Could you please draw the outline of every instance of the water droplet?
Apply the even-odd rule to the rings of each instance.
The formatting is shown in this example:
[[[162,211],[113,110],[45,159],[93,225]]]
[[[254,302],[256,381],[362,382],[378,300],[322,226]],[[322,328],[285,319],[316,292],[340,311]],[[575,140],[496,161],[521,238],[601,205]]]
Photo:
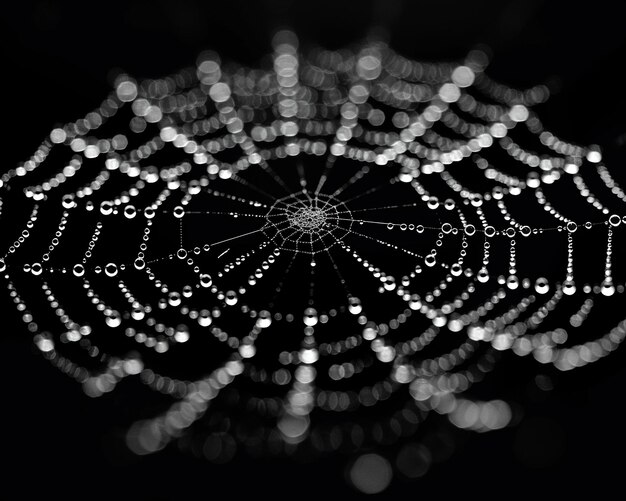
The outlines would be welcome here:
[[[113,277],[117,275],[118,271],[118,270],[117,266],[113,263],[108,263],[105,267],[105,274],[110,277]]]
[[[573,295],[576,291],[576,287],[574,281],[568,279],[563,282],[563,292],[567,295]]]
[[[127,205],[124,209],[124,216],[128,219],[133,219],[136,215],[137,212],[135,207],[132,205]]]
[[[74,196],[70,194],[67,194],[63,196],[62,201],[62,205],[65,209],[69,209],[75,207],[76,204],[74,200]]]
[[[306,309],[305,308],[303,319],[304,324],[311,327],[316,325],[318,322],[318,317],[317,310],[314,308],[310,307]]]
[[[489,274],[486,268],[483,268],[478,271],[477,276],[478,281],[482,283],[486,283],[489,279]]]
[[[202,287],[207,288],[211,286],[212,284],[212,279],[210,275],[208,274],[201,274],[199,278],[200,278],[200,284]]]
[[[112,214],[113,210],[113,205],[109,202],[103,201],[100,206],[100,211],[102,215],[108,215]]]
[[[602,282],[601,292],[603,295],[608,297],[613,295],[615,292],[615,288],[612,282],[613,281],[606,280]]]
[[[112,328],[118,327],[121,323],[122,320],[120,314],[116,311],[112,311],[107,317],[106,315],[105,321],[107,325],[108,326]]]
[[[534,288],[537,293],[541,294],[545,294],[549,291],[550,287],[548,280],[544,277],[540,277],[536,279]]]
[[[609,217],[609,224],[614,227],[616,227],[620,225],[621,223],[621,219],[619,215],[614,214]]]
[[[142,320],[145,316],[145,312],[143,308],[138,307],[133,309],[131,313],[131,317],[135,320]]]
[[[261,312],[260,310],[258,317],[257,316],[256,326],[262,329],[266,328],[270,326],[272,322],[272,317],[270,312],[266,310],[262,310]]]
[[[204,309],[199,312],[198,320],[197,320],[199,325],[203,327],[211,326],[212,322],[212,318],[211,314],[209,310]]]
[[[361,300],[359,298],[355,297],[350,297],[349,300],[349,312],[355,315],[360,314],[362,310]]]
[[[175,291],[171,291],[168,295],[168,302],[170,306],[179,306],[181,303],[181,294]]]
[[[234,306],[238,302],[238,298],[236,292],[232,290],[231,290],[227,292],[225,296],[225,300],[226,304],[230,306]]]

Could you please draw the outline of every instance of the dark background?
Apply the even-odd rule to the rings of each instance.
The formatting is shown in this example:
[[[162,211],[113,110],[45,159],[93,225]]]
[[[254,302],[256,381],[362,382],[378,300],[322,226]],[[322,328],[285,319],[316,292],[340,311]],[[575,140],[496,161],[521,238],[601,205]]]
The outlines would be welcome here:
[[[2,78],[5,88],[1,98],[3,123],[2,170],[9,169],[28,156],[55,124],[70,121],[96,106],[111,86],[111,70],[121,69],[137,77],[160,76],[192,64],[202,49],[214,49],[225,58],[253,65],[269,53],[272,32],[287,26],[298,33],[302,48],[319,44],[333,49],[356,42],[373,33],[386,37],[395,49],[407,56],[427,60],[460,58],[479,43],[488,45],[492,53],[491,77],[519,88],[545,82],[556,92],[549,103],[541,106],[540,115],[549,128],[567,140],[602,144],[609,166],[624,166],[626,29],[624,2],[600,1],[582,4],[541,1],[367,1],[351,2],[329,1],[145,1],[133,2],[14,2],[3,7]],[[29,336],[15,320],[14,310],[3,316],[2,341],[3,422],[0,448],[4,465],[1,499],[25,499],[44,494],[55,499],[216,499],[260,495],[348,498],[356,494],[343,480],[344,457],[306,466],[291,461],[238,459],[229,465],[215,466],[171,450],[148,458],[135,458],[119,450],[115,437],[121,425],[117,416],[123,407],[133,405],[133,393],[122,391],[98,400],[87,399],[78,386],[49,365],[34,349]],[[595,493],[601,499],[620,486],[626,451],[623,394],[626,383],[625,357],[619,352],[600,363],[562,376],[550,373],[556,390],[547,393],[537,389],[530,370],[522,397],[526,419],[518,426],[480,437],[450,429],[456,448],[451,458],[433,467],[426,477],[412,482],[397,480],[379,497],[426,496],[484,498],[532,496],[543,498]],[[4,297],[0,307],[11,307]]]

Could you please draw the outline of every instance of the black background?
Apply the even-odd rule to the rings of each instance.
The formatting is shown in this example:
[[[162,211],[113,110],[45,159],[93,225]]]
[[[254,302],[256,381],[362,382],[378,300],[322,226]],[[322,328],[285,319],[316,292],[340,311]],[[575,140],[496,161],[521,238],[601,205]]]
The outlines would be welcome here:
[[[458,59],[478,44],[488,44],[494,58],[489,72],[494,79],[520,87],[546,82],[557,92],[539,112],[547,126],[566,139],[603,145],[609,167],[623,169],[625,153],[626,82],[623,76],[626,59],[626,10],[622,2],[598,1],[582,4],[541,1],[403,1],[244,1],[200,2],[144,1],[138,2],[17,2],[3,6],[2,61],[4,90],[1,99],[3,124],[2,170],[9,169],[28,156],[55,124],[70,121],[96,106],[111,86],[111,69],[121,69],[138,77],[160,76],[191,64],[202,49],[214,49],[224,58],[254,65],[270,51],[271,34],[278,28],[289,27],[298,33],[303,48],[317,44],[332,48],[354,43],[373,32],[387,36],[392,47],[407,56],[423,59]],[[249,496],[346,497],[357,496],[343,480],[344,457],[306,466],[291,461],[239,459],[223,467],[201,462],[172,450],[147,458],[135,458],[118,449],[119,410],[133,403],[132,391],[95,400],[85,398],[80,387],[54,369],[35,352],[29,337],[10,312],[2,315],[2,353],[3,423],[1,431],[4,499],[26,499],[36,495],[70,499],[217,499]],[[519,426],[487,435],[476,436],[452,430],[457,449],[449,460],[434,466],[427,476],[415,482],[395,481],[381,498],[430,496],[478,498],[514,497],[531,494],[539,499],[596,493],[600,499],[619,486],[626,459],[623,394],[626,383],[623,354],[617,353],[597,365],[554,378],[555,390],[547,393],[535,389],[532,371],[526,375],[525,419]],[[3,298],[1,308],[12,306]]]

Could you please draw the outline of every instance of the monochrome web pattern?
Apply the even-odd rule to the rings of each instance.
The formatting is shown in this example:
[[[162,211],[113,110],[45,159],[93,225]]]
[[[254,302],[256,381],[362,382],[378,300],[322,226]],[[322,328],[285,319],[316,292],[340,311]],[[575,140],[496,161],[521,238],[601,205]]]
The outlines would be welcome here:
[[[624,271],[613,252],[622,246],[626,195],[605,164],[599,147],[574,145],[546,130],[533,108],[550,96],[542,84],[522,92],[489,79],[485,54],[474,50],[461,62],[433,64],[408,60],[381,43],[370,43],[355,50],[301,52],[292,33],[276,37],[271,70],[223,64],[216,53],[202,54],[196,66],[164,78],[140,81],[121,74],[100,107],[78,120],[55,128],[29,159],[1,176],[3,237],[8,240],[0,265],[4,284],[37,348],[52,364],[82,385],[87,396],[100,397],[132,377],[151,390],[174,398],[170,406],[130,426],[126,443],[137,454],[153,453],[174,442],[214,462],[226,462],[240,449],[259,455],[348,452],[406,442],[398,457],[399,468],[416,455],[427,464],[427,453],[409,441],[434,410],[459,427],[484,432],[509,425],[513,410],[499,394],[488,400],[473,398],[472,389],[513,356],[526,357],[529,368],[551,364],[563,372],[595,362],[614,352],[626,335],[623,313]],[[608,333],[584,328],[594,316],[615,319]],[[568,311],[566,325],[553,323],[554,311]]]
[[[331,247],[340,242],[349,233],[353,222],[350,210],[340,201],[331,196],[318,193],[310,193],[306,191],[293,194],[276,201],[266,216],[267,223],[263,231],[270,240],[280,248],[291,252],[314,254],[328,251]]]

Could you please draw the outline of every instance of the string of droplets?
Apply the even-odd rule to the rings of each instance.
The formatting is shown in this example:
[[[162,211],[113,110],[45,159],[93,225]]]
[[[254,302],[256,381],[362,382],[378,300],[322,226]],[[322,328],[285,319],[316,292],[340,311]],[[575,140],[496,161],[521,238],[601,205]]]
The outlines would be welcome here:
[[[472,399],[467,390],[484,379],[506,351],[565,371],[599,360],[616,349],[626,334],[626,321],[617,319],[614,328],[600,337],[570,346],[566,327],[538,330],[566,296],[586,295],[569,324],[578,329],[600,302],[625,292],[613,272],[614,231],[622,230],[624,193],[603,162],[599,148],[570,144],[546,130],[531,107],[549,98],[545,85],[521,92],[488,79],[484,54],[472,51],[462,63],[425,64],[407,60],[379,42],[351,51],[315,51],[303,58],[292,33],[280,33],[275,39],[272,70],[255,70],[222,64],[217,54],[203,54],[196,67],[165,78],[140,82],[120,74],[112,92],[95,111],[52,131],[29,160],[0,177],[6,200],[30,211],[25,226],[3,254],[0,266],[8,291],[37,347],[53,364],[82,384],[86,394],[96,397],[113,390],[124,378],[136,376],[149,388],[178,399],[166,412],[130,427],[127,444],[138,454],[153,453],[186,434],[197,433],[203,446],[190,448],[212,460],[225,461],[241,446],[253,453],[290,454],[299,448],[316,454],[339,449],[357,451],[369,444],[388,445],[410,439],[430,410],[444,415],[457,427],[482,431],[506,427],[513,415],[505,401]],[[207,333],[227,350],[222,362],[199,378],[181,379],[147,366],[144,350],[168,357]],[[551,277],[519,276],[525,258],[519,240],[540,240],[552,233],[566,233],[566,268]],[[606,228],[604,276],[599,284],[579,283],[575,276],[575,234]],[[142,235],[126,258],[93,257],[112,226]],[[194,431],[194,425],[215,406],[230,406],[229,391],[238,395],[225,430]],[[261,358],[257,352],[269,332],[302,328],[302,339]],[[41,291],[60,326],[38,320],[50,315],[30,307],[20,290]],[[50,215],[61,209],[54,235],[46,246],[43,228],[35,229],[43,207]],[[78,253],[55,251],[69,237],[66,230],[74,218],[86,225],[76,237]],[[513,138],[522,122],[547,154],[520,147]],[[125,352],[108,352],[102,331],[120,332]],[[219,239],[200,234],[192,218],[201,218],[210,229],[227,228]],[[539,226],[518,207],[537,206],[549,217]],[[309,292],[299,311],[287,299],[298,286]],[[493,273],[492,248],[507,254],[502,274]],[[575,201],[591,214],[588,221],[577,222],[569,209]],[[64,166],[47,159],[61,148],[72,153]],[[165,239],[173,250],[154,237],[165,222],[175,222]],[[593,194],[584,180],[595,175],[606,198]],[[497,157],[495,142],[517,168],[508,171]],[[130,111],[129,132],[120,133],[116,118]],[[379,263],[403,267],[403,274],[385,272]],[[479,183],[462,174],[464,168],[484,177]],[[378,306],[378,297],[389,297],[394,309]],[[576,188],[564,205],[558,191]],[[173,285],[177,274],[191,279],[182,286]],[[366,410],[387,406],[389,412],[369,415]],[[255,431],[240,432],[236,419]],[[437,353],[442,337],[452,344]],[[73,290],[65,299],[55,288]],[[88,303],[74,299],[78,288]],[[108,126],[115,133],[98,137]],[[29,279],[42,283],[31,290]],[[118,297],[105,284],[114,283]]]

